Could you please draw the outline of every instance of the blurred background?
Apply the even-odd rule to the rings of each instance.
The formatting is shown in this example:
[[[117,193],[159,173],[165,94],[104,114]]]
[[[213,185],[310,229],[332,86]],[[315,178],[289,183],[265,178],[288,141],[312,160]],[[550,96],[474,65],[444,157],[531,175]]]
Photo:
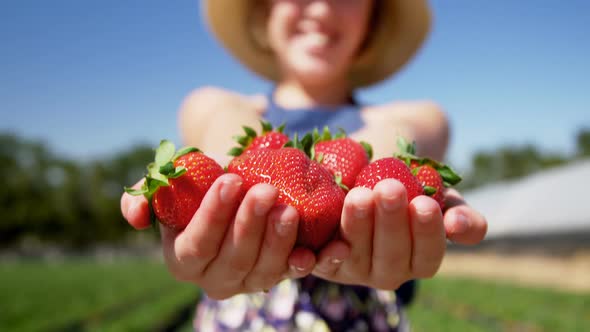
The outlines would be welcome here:
[[[156,230],[134,231],[120,216],[119,200],[123,186],[135,183],[143,174],[154,148],[163,137],[179,142],[176,113],[182,100],[192,89],[213,85],[249,94],[269,92],[271,85],[246,71],[213,40],[202,20],[198,1],[106,0],[93,2],[68,0],[42,1],[0,1],[0,331],[156,330],[189,330],[198,289],[172,280],[162,263]],[[437,277],[419,283],[418,295],[409,312],[415,331],[590,331],[590,209],[587,192],[590,187],[590,47],[590,2],[582,0],[558,1],[497,1],[487,2],[431,0],[435,16],[433,32],[415,60],[389,81],[358,93],[360,101],[377,104],[394,100],[433,99],[447,111],[454,131],[447,161],[465,177],[461,187],[469,203],[487,215],[490,233],[482,244],[471,248],[449,244],[449,252]]]

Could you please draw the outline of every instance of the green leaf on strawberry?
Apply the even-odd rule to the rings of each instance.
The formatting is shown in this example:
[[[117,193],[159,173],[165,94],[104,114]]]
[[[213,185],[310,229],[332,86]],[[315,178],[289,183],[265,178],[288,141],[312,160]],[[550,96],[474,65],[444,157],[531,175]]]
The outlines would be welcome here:
[[[444,188],[453,186],[457,184],[461,181],[461,177],[453,170],[449,166],[435,160],[428,158],[421,158],[416,155],[416,151],[415,142],[410,144],[406,139],[400,136],[397,142],[399,151],[395,157],[405,162],[408,167],[412,170],[412,174],[419,180],[423,187],[425,194],[430,196],[436,200],[442,209],[444,209],[444,196],[443,194]]]
[[[454,172],[449,166],[445,165],[441,167],[437,168],[438,173],[440,174],[444,182],[447,187],[453,186],[459,183],[462,179],[459,175]]]
[[[269,122],[261,120],[260,122],[262,130],[260,136],[253,128],[246,126],[241,127],[244,131],[245,135],[237,135],[232,138],[240,145],[229,150],[228,155],[235,157],[240,155],[246,151],[265,148],[276,149],[281,148],[289,139],[287,135],[283,133],[285,127],[285,123],[276,128],[275,130]]]
[[[185,147],[176,152],[174,144],[167,140],[162,140],[156,151],[155,160],[148,165],[143,185],[140,189],[124,188],[127,193],[138,196],[143,195],[148,201],[152,223],[159,222],[173,229],[181,230],[186,226],[199,206],[204,195],[215,179],[224,173],[223,168],[210,158],[194,147]]]
[[[453,186],[459,183],[462,179],[450,166],[430,158],[422,157],[418,157],[416,154],[416,149],[415,142],[409,143],[405,138],[400,136],[397,141],[399,152],[394,156],[405,161],[408,166],[413,169],[422,165],[428,165],[434,168],[441,176],[446,186]]]
[[[321,133],[316,127],[311,134],[312,140],[312,144],[304,150],[312,160],[316,161],[333,174],[338,184],[346,191],[353,187],[356,176],[364,166],[368,165],[372,157],[372,148],[367,142],[359,142],[347,136],[345,132],[341,127],[334,136],[326,125]]]
[[[173,143],[167,140],[162,140],[158,148],[156,149],[155,162],[156,165],[161,166],[165,165],[167,162],[171,160],[175,153],[175,148]]]

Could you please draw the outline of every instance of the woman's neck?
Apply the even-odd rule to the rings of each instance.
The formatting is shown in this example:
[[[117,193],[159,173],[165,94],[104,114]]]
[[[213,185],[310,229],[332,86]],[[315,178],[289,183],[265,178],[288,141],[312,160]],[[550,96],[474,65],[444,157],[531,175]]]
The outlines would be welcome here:
[[[287,80],[278,83],[274,93],[274,99],[276,103],[286,108],[303,108],[321,105],[324,106],[335,106],[344,104],[350,102],[352,95],[351,90],[345,82],[334,83],[322,85],[305,85],[293,80]]]

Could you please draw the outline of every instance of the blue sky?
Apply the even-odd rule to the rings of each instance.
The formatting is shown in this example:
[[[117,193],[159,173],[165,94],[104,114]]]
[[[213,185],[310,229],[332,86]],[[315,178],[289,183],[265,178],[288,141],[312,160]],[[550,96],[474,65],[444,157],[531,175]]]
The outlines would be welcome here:
[[[211,38],[200,16],[199,1],[108,0],[96,1],[62,0],[45,1],[0,1],[0,129],[44,141],[57,152],[69,157],[96,158],[126,149],[139,142],[155,144],[164,137],[178,141],[176,113],[182,99],[192,89],[206,85],[214,85],[246,93],[267,92],[270,85],[247,72]],[[452,122],[453,136],[449,159],[457,168],[465,167],[474,151],[493,148],[503,144],[533,143],[547,150],[572,152],[575,132],[582,127],[590,127],[590,29],[586,21],[590,14],[590,0],[556,1],[543,0],[513,1],[432,0],[435,17],[433,32],[419,55],[402,72],[385,82],[360,93],[361,100],[372,103],[412,99],[433,99],[447,111]]]

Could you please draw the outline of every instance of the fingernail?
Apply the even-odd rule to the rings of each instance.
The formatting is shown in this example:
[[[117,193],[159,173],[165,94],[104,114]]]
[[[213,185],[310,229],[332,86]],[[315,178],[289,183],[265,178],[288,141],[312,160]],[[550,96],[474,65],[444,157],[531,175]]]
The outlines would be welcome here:
[[[275,221],[275,229],[279,236],[284,237],[285,237],[290,234],[293,228],[294,222],[288,218],[279,218],[279,219]]]
[[[335,265],[341,264],[343,261],[340,259],[334,258],[332,258],[328,261],[331,261],[329,262]]]
[[[429,218],[433,215],[433,211],[429,210],[416,210],[416,212],[419,216],[418,221],[423,224],[427,224],[430,222],[431,218]]]
[[[317,265],[316,265],[315,269],[320,272],[325,273],[330,273],[334,271],[334,269],[337,269],[338,267],[343,261],[339,259],[331,257],[329,257],[325,263],[323,262]]]
[[[293,271],[297,273],[300,273],[305,271],[306,269],[301,267],[297,267],[292,265],[291,264],[290,269]]]
[[[461,234],[467,231],[468,227],[469,227],[468,222],[468,218],[462,213],[457,213],[456,220],[456,221],[454,225],[453,233],[457,234]]]
[[[241,187],[242,183],[241,181],[234,181],[227,179],[221,183],[220,194],[220,200],[224,203],[231,203],[239,191],[240,187]]]
[[[356,206],[354,209],[354,214],[356,218],[361,219],[365,219],[368,217],[369,213],[368,208],[364,207],[360,207]]]
[[[254,207],[254,215],[258,217],[262,217],[266,215],[272,206],[272,204],[268,204],[268,202],[258,200],[255,204]]]
[[[402,201],[401,197],[399,197],[394,193],[389,192],[391,193],[386,193],[382,196],[380,200],[380,204],[383,209],[387,211],[391,211],[395,210],[401,205]]]

